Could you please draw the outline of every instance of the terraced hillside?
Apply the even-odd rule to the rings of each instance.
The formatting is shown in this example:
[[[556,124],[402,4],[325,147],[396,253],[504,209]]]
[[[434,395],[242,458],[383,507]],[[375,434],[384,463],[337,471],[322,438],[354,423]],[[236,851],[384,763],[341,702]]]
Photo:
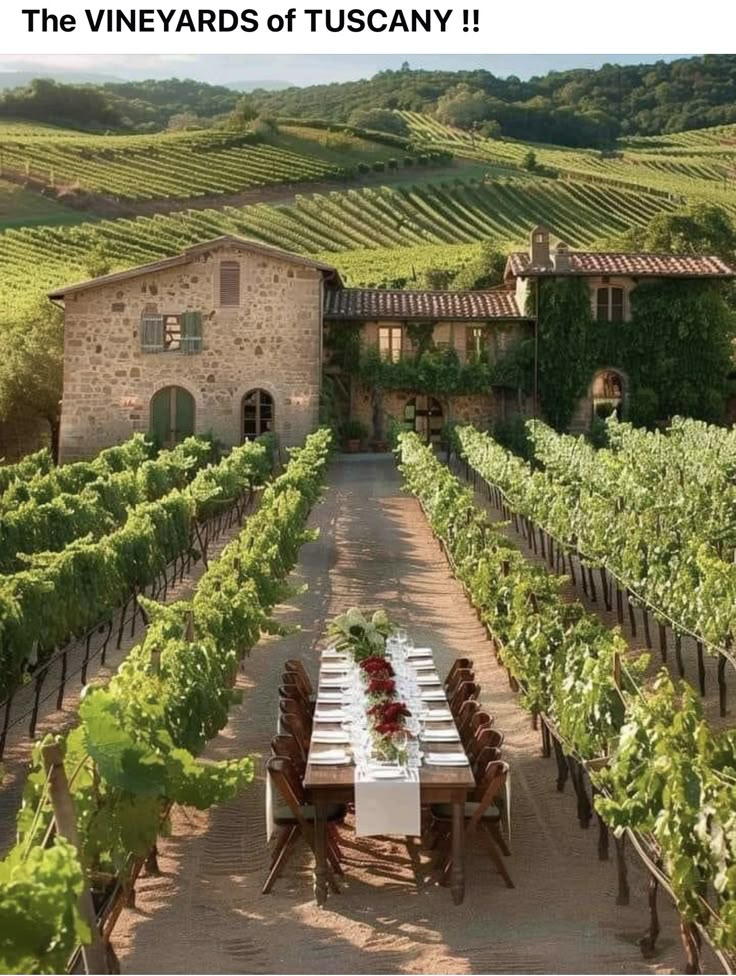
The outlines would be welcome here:
[[[500,167],[507,170],[522,169],[525,157],[531,148],[540,166],[554,167],[561,179],[647,190],[680,201],[706,200],[720,205],[736,216],[736,126],[724,126],[663,136],[622,140],[616,152],[602,153],[597,150],[576,150],[497,139],[490,139],[444,125],[430,116],[412,112],[401,112],[409,124],[414,140],[424,148],[449,150],[460,156],[488,162],[492,172]]]
[[[99,136],[15,122],[0,125],[0,174],[28,180],[54,190],[73,188],[121,200],[185,198],[233,193],[250,187],[347,176],[359,164],[399,165],[403,156],[397,149],[351,135],[291,126],[263,139],[251,131],[214,130],[167,132],[153,135]]]
[[[376,282],[376,261],[385,265],[384,279],[397,277],[382,252],[420,249],[404,259],[404,266],[422,262],[422,253],[432,248],[431,263],[441,264],[448,247],[469,247],[489,238],[508,245],[524,241],[530,227],[541,219],[576,248],[647,222],[655,214],[675,205],[657,195],[582,183],[542,180],[529,181],[508,179],[489,182],[464,182],[395,188],[369,188],[297,197],[294,205],[191,210],[172,214],[85,223],[74,227],[25,227],[8,230],[0,236],[0,305],[17,310],[39,299],[47,289],[89,276],[90,251],[115,270],[174,253],[191,244],[228,232],[255,238],[301,253],[328,255],[353,284]],[[360,270],[368,255],[372,268],[367,273]]]

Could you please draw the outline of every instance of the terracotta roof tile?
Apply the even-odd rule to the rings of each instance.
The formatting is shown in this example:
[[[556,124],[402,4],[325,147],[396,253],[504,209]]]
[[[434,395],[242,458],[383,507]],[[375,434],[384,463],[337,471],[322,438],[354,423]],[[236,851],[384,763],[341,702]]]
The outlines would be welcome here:
[[[362,289],[336,289],[326,291],[325,317],[329,319],[391,320],[458,320],[515,319],[524,318],[517,305],[514,293],[503,288],[469,292]]]
[[[551,267],[533,269],[535,274],[571,273],[597,275],[668,276],[701,277],[736,277],[736,270],[716,256],[682,255],[659,253],[594,252],[570,251],[570,272],[557,272]],[[509,257],[509,269],[514,276],[531,272],[530,257],[526,252],[514,252]]]

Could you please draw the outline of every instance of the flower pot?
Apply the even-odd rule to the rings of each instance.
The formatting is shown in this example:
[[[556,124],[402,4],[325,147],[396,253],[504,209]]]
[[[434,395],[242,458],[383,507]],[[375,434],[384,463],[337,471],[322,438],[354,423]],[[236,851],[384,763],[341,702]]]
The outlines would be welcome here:
[[[360,440],[356,439],[348,438],[345,443],[345,449],[347,453],[356,453],[360,452],[361,444]]]
[[[374,452],[379,453],[385,453],[388,449],[388,442],[385,440],[381,440],[377,439],[372,442],[372,448]]]

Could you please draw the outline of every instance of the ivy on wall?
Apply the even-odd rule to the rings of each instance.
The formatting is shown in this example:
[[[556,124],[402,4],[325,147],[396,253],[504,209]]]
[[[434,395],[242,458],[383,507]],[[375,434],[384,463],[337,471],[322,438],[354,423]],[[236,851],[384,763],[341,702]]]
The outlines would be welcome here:
[[[533,316],[538,292],[539,352],[538,375],[540,409],[547,420],[559,430],[568,427],[580,398],[585,396],[595,372],[605,367],[621,371],[627,379],[628,417],[634,424],[647,425],[677,413],[717,422],[723,417],[729,372],[733,369],[731,345],[736,332],[733,313],[727,307],[720,284],[704,280],[668,279],[640,284],[631,292],[631,321],[601,324],[593,319],[588,281],[584,278],[543,279],[533,284],[527,311]]]

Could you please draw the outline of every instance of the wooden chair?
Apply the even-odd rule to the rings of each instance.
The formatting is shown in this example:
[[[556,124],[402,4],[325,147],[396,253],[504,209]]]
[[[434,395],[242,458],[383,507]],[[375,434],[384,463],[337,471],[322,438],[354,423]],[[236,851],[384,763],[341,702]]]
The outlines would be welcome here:
[[[480,696],[481,691],[480,687],[477,683],[469,681],[464,681],[458,687],[452,696],[449,700],[450,709],[455,717],[463,703],[471,699],[477,700]]]
[[[466,752],[470,749],[477,734],[482,730],[486,728],[491,728],[493,724],[493,718],[478,705],[477,709],[472,714],[459,730]]]
[[[315,691],[308,674],[302,662],[297,659],[290,659],[285,662],[284,667],[285,672],[292,673],[296,675],[302,688],[308,700],[313,700],[315,696]]]
[[[470,669],[462,668],[456,670],[451,680],[446,683],[445,690],[448,698],[452,698],[459,686],[464,682],[473,682],[475,679],[475,673]]]
[[[456,726],[464,742],[465,731],[475,715],[480,711],[481,706],[477,700],[471,698],[462,703],[454,714]]]
[[[300,780],[303,780],[306,769],[306,758],[298,741],[290,732],[285,734],[277,734],[271,741],[271,745],[272,755],[288,759],[291,763]]]
[[[444,682],[444,686],[446,690],[451,684],[456,672],[461,669],[472,670],[473,668],[473,660],[466,657],[462,657],[456,659],[453,663]]]
[[[502,813],[497,801],[504,790],[509,770],[508,764],[502,761],[492,760],[487,765],[482,777],[477,793],[480,799],[466,802],[464,812],[466,827],[466,837],[474,833],[480,825],[487,831],[491,857],[508,887],[513,888],[514,884],[505,866],[501,851],[507,856],[511,854],[500,829]],[[439,845],[440,853],[439,864],[443,877],[443,882],[447,880],[451,866],[451,844],[449,843],[453,814],[452,804],[433,804],[430,809],[433,820],[433,828],[443,834],[443,843]]]
[[[301,705],[293,699],[283,697],[280,701],[280,719],[282,728],[296,740],[302,752],[305,762],[308,755],[312,731],[310,718],[304,715]]]
[[[306,803],[302,784],[290,759],[282,756],[273,756],[267,761],[266,768],[274,789],[274,796],[282,801],[274,807],[273,817],[279,831],[267,878],[262,889],[263,894],[269,893],[282,869],[297,838],[301,835],[311,849],[315,852],[315,838],[314,834],[315,810],[313,806]],[[345,805],[333,803],[327,810],[327,830],[326,849],[328,864],[332,869],[328,874],[328,882],[333,891],[340,893],[332,872],[342,874],[339,858],[339,848],[336,842],[336,824],[344,819],[346,812]]]
[[[471,760],[477,757],[483,748],[488,747],[502,749],[504,738],[504,733],[489,726],[479,729],[474,737],[467,747],[466,751]]]
[[[314,704],[305,690],[300,677],[293,672],[285,671],[282,675],[280,688],[282,689],[285,696],[291,697],[301,701],[307,714],[312,714],[314,708]]]

